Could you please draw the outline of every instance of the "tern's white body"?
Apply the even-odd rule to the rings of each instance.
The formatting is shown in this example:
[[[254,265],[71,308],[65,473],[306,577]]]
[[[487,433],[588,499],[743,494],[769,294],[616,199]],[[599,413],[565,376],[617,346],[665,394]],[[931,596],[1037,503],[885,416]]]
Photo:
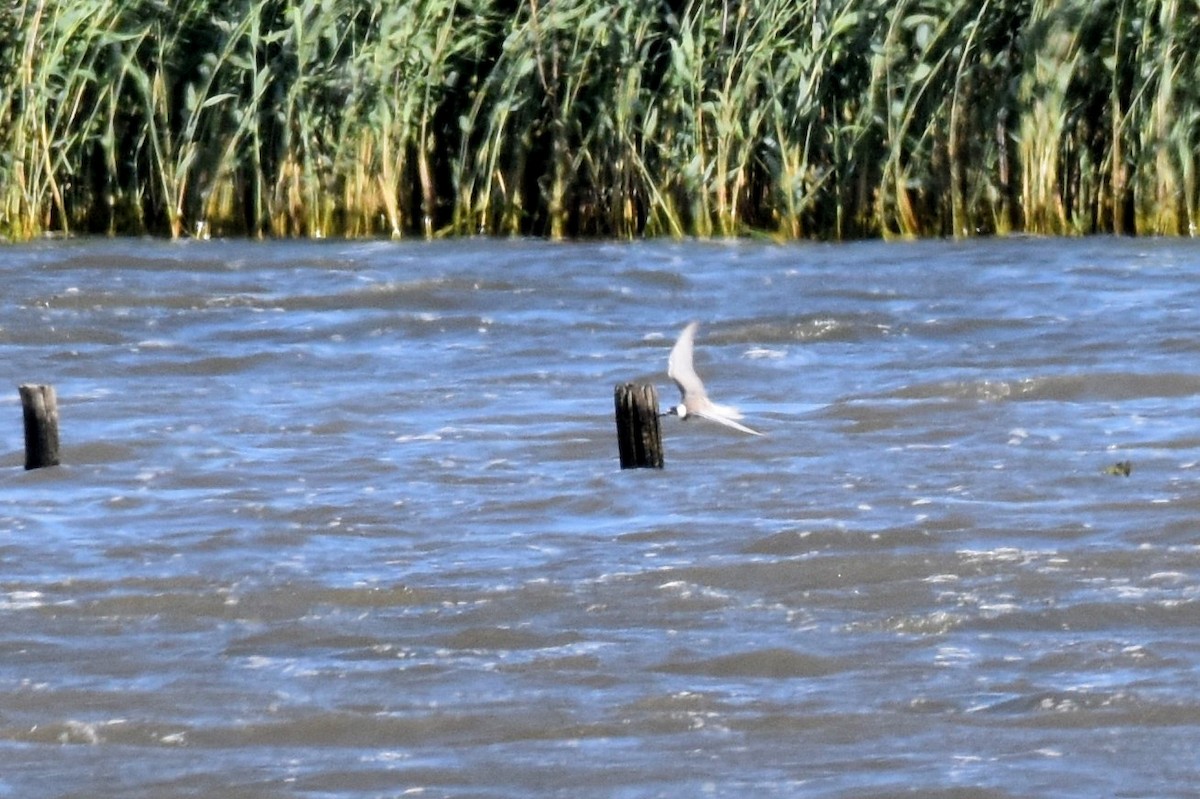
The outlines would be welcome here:
[[[681,394],[681,402],[667,412],[685,420],[690,416],[700,417],[752,435],[763,434],[735,421],[743,417],[735,408],[714,403],[708,398],[703,384],[693,367],[694,338],[698,323],[692,322],[684,328],[671,351],[668,362],[668,375],[677,385]]]

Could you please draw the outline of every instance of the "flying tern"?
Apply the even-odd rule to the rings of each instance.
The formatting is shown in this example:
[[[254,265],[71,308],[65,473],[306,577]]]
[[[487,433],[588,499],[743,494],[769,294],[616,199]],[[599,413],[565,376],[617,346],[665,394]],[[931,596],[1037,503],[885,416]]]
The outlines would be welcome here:
[[[668,375],[679,388],[681,395],[680,403],[669,410],[666,415],[676,415],[682,420],[695,416],[753,435],[764,435],[736,421],[744,417],[736,408],[714,403],[709,399],[703,384],[693,367],[694,336],[699,323],[693,322],[686,326],[680,334],[670,353],[668,361]]]

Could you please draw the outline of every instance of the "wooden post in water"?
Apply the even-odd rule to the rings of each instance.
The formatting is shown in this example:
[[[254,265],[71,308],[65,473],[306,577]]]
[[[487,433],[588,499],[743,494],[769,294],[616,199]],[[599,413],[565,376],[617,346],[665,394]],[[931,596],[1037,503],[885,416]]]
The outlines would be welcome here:
[[[663,468],[664,463],[659,420],[659,406],[656,389],[652,384],[617,384],[614,395],[618,441],[621,468]]]
[[[26,452],[25,469],[30,470],[59,464],[59,447],[58,414],[56,393],[52,385],[20,385],[19,390],[23,406]]]

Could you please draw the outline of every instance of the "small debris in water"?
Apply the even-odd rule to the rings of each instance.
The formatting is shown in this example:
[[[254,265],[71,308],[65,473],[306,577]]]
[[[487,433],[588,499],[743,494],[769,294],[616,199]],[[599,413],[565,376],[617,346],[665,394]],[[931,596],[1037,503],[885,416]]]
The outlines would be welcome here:
[[[1105,474],[1117,476],[1130,476],[1132,469],[1132,465],[1131,461],[1120,461],[1106,468]]]

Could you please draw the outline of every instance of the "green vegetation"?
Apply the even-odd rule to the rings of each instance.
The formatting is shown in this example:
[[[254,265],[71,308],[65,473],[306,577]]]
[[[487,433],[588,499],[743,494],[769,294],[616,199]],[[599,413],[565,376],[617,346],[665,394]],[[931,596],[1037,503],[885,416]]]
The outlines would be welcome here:
[[[1110,466],[1105,469],[1105,474],[1113,476],[1119,476],[1130,477],[1132,470],[1132,462],[1128,461],[1120,461]]]
[[[553,236],[742,235],[755,231],[785,238],[1091,232],[1192,234],[1200,220],[1200,27],[1196,3],[1173,0],[556,0],[298,0],[8,0],[0,8],[0,235],[21,239],[52,231],[122,234],[326,236],[524,234]]]

